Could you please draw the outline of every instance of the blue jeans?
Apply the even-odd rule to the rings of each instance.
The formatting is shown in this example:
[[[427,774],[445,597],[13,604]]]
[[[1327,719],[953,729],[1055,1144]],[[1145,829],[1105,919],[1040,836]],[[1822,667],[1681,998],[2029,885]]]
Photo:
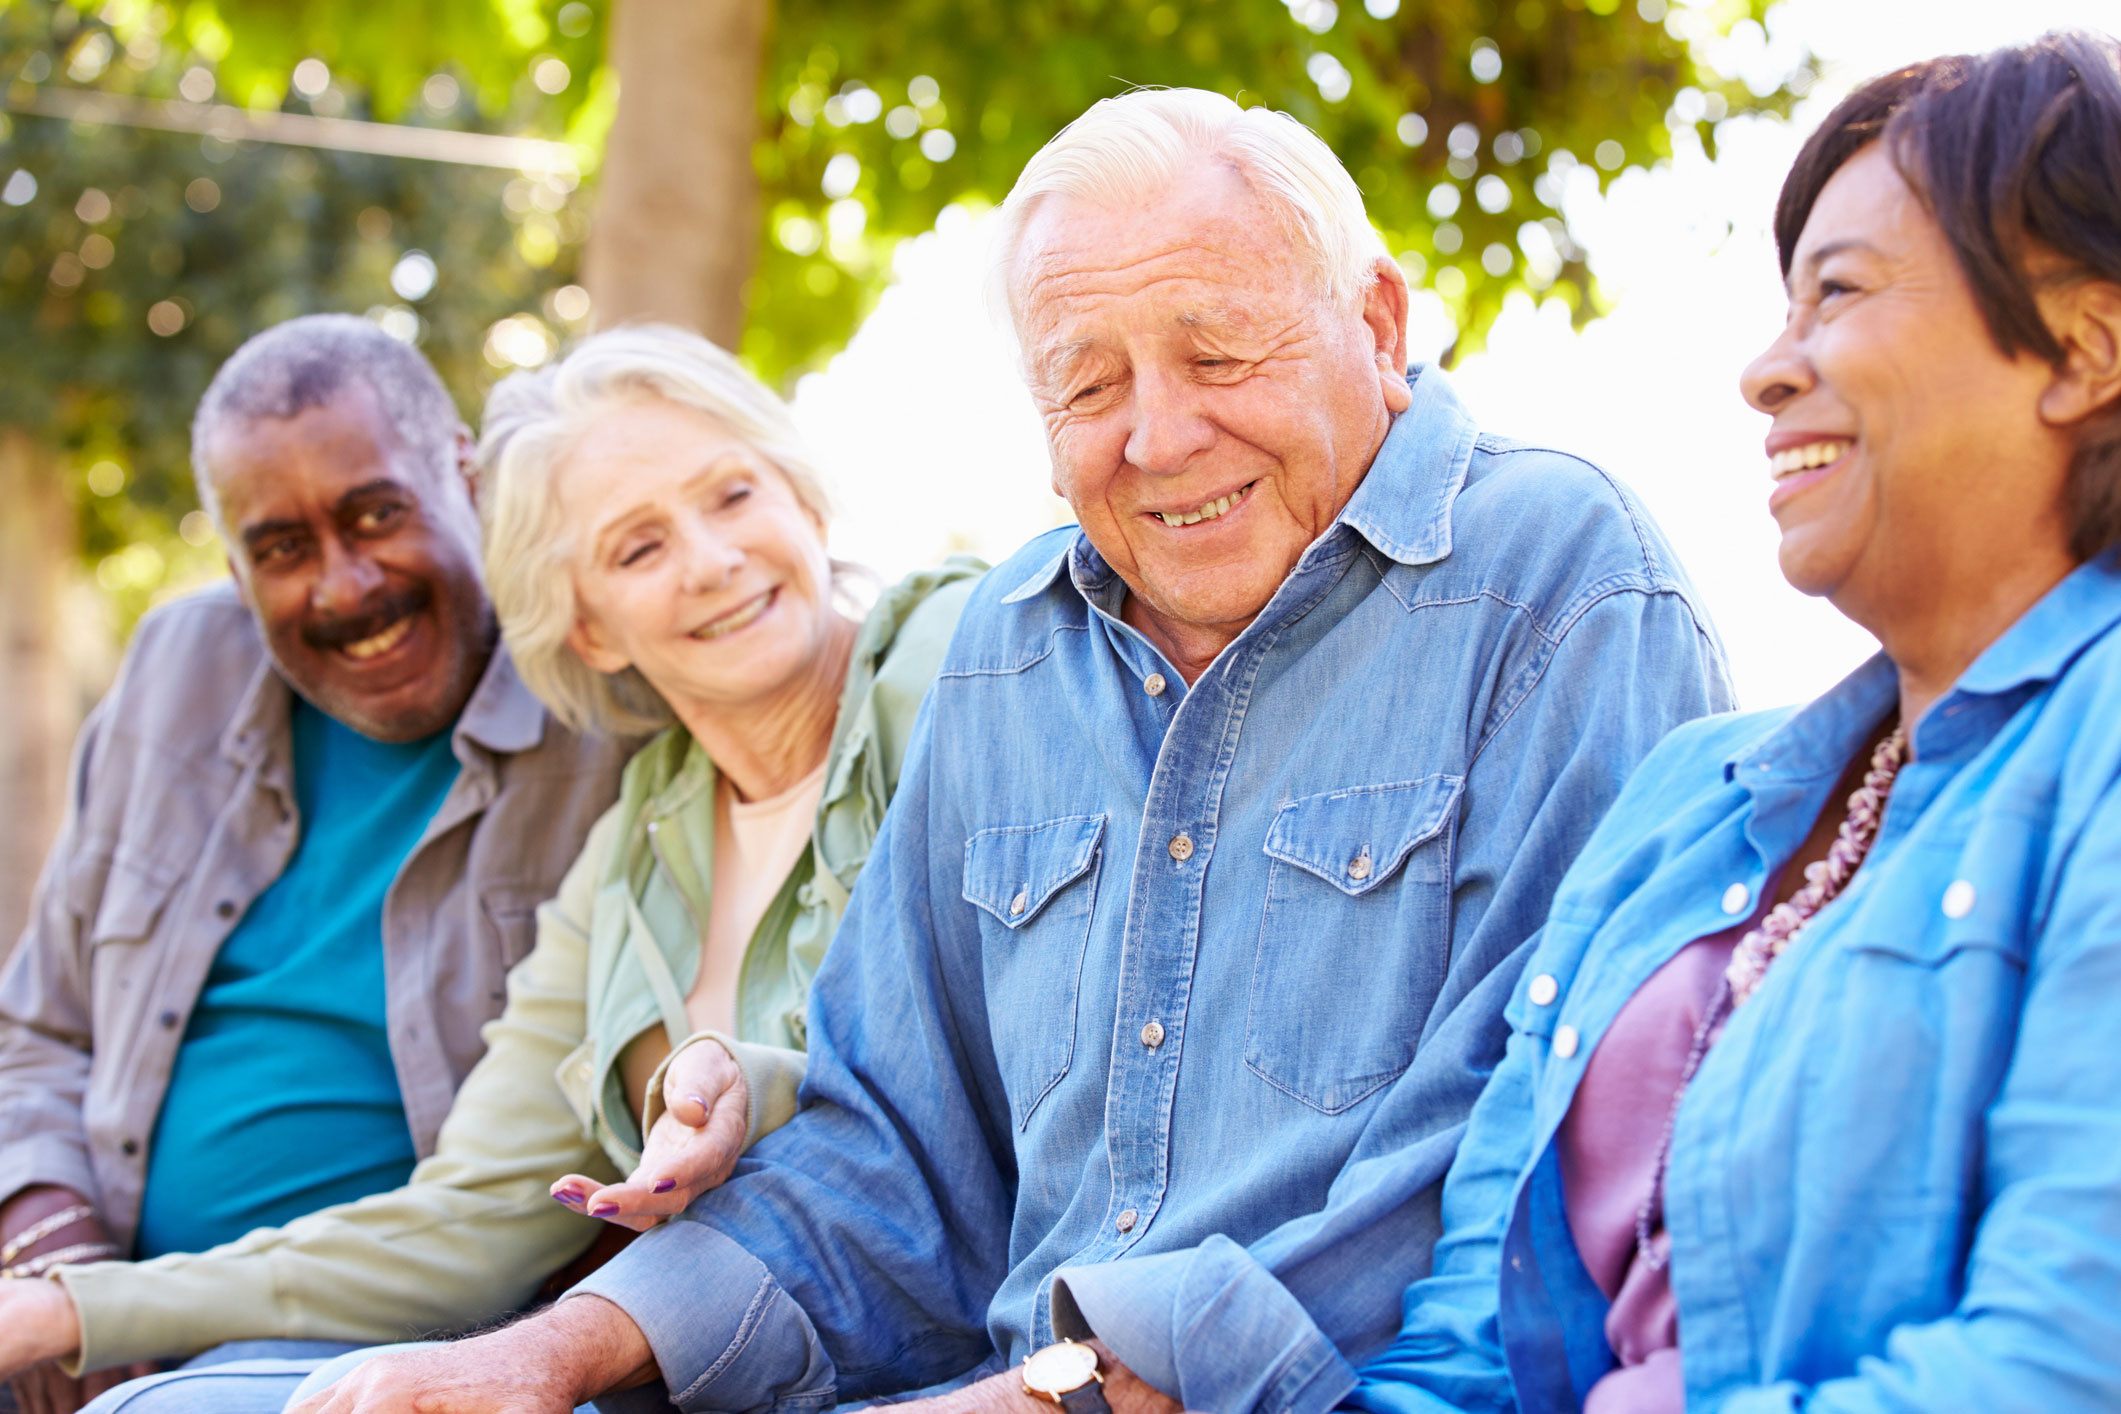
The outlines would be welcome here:
[[[278,1414],[306,1374],[329,1360],[358,1347],[346,1342],[291,1340],[252,1340],[226,1343],[197,1356],[177,1370],[130,1381],[111,1390],[90,1403],[81,1414],[227,1414]]]

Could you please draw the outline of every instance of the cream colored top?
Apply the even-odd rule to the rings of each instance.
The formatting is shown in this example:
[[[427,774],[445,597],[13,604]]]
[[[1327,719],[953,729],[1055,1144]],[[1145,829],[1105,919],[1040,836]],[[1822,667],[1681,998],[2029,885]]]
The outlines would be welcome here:
[[[736,1001],[740,970],[752,938],[809,841],[826,778],[826,764],[822,759],[814,771],[784,792],[765,800],[742,801],[726,774],[717,780],[711,913],[703,940],[701,965],[685,1006],[694,1030],[736,1033]]]

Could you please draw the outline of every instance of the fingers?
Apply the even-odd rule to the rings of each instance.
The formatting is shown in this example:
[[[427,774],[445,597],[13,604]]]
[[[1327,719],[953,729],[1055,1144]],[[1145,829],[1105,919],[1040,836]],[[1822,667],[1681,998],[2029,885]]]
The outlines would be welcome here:
[[[725,1048],[719,1043],[704,1041],[687,1047],[671,1060],[664,1076],[663,1095],[666,1113],[674,1114],[686,1125],[697,1128],[705,1124],[717,1100],[733,1089],[741,1091],[745,1088],[741,1071]]]

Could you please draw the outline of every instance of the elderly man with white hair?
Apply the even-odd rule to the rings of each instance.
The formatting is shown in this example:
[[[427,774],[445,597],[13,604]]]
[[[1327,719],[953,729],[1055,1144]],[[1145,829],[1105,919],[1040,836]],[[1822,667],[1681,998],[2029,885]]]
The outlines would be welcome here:
[[[1507,1032],[1501,1014],[1557,880],[1637,760],[1675,723],[1730,705],[1719,649],[1666,545],[1629,493],[1582,460],[1481,435],[1435,369],[1405,370],[1406,287],[1331,151],[1294,120],[1196,91],[1143,91],[1099,104],[1033,159],[1003,210],[1000,278],[1050,444],[1054,482],[1081,522],[1033,542],[974,593],[915,731],[894,803],[811,995],[802,1109],[710,1191],[537,1316],[474,1341],[375,1359],[300,1407],[303,1412],[550,1410],[657,1378],[684,1410],[808,1410],[921,1390],[953,1408],[1326,1410],[1397,1329],[1400,1292],[1430,1263],[1442,1176]]]

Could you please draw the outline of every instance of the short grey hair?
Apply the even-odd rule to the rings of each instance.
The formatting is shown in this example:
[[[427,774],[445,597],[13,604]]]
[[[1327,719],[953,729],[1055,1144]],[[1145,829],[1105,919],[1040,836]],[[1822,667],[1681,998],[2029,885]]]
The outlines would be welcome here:
[[[221,518],[208,458],[215,435],[231,421],[292,418],[307,409],[323,406],[356,381],[369,385],[401,444],[441,474],[454,465],[454,439],[463,422],[453,401],[427,358],[365,318],[341,313],[298,316],[247,339],[219,368],[195,411],[191,432],[191,457],[199,501],[219,526]]]
[[[783,474],[800,503],[823,525],[831,512],[824,486],[785,403],[724,350],[694,332],[646,322],[593,335],[548,369],[511,375],[493,388],[486,405],[478,451],[487,583],[505,640],[524,683],[571,729],[621,735],[641,735],[671,721],[670,707],[635,668],[608,675],[585,664],[565,641],[579,614],[569,562],[575,540],[554,492],[555,474],[590,420],[614,405],[657,397],[700,410],[728,428]]]
[[[1025,226],[1048,197],[1073,197],[1108,206],[1130,206],[1165,189],[1186,172],[1213,161],[1228,164],[1280,215],[1292,239],[1315,259],[1327,296],[1340,304],[1360,298],[1369,287],[1375,262],[1388,254],[1366,211],[1360,190],[1329,146],[1313,131],[1288,114],[1261,107],[1244,108],[1222,94],[1191,88],[1143,88],[1094,104],[1031,157],[1002,205],[991,296],[1015,321],[1014,267]]]

